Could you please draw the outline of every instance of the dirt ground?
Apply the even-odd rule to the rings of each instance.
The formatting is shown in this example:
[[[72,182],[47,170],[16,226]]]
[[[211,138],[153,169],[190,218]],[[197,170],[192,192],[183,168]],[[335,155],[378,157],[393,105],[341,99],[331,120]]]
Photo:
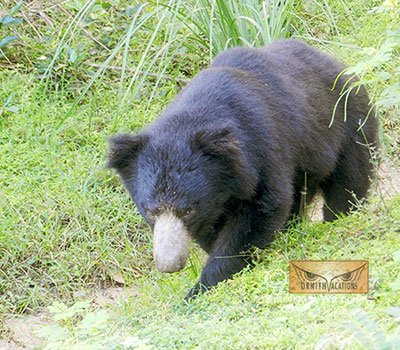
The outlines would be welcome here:
[[[43,325],[49,324],[49,318],[44,314],[37,314],[39,315],[17,316],[10,318],[4,319],[5,332],[0,333],[0,346],[0,350],[33,350],[41,345],[41,339],[36,336],[35,332],[40,329]],[[94,305],[100,308],[109,305],[116,305],[123,299],[127,297],[138,296],[138,292],[134,288],[114,287],[98,290],[91,293],[76,293],[75,298],[80,299],[84,297],[92,299]]]
[[[3,325],[4,331],[0,333],[0,350],[33,350],[41,344],[41,340],[35,335],[35,331],[50,321],[43,313],[38,315],[18,316],[5,319]],[[373,188],[372,192],[384,200],[392,198],[396,193],[400,193],[400,168],[395,165],[392,162],[388,161],[383,163],[379,170],[379,175],[376,184]],[[102,289],[94,292],[87,296],[93,298],[93,303],[99,307],[103,307],[108,304],[114,305],[118,304],[120,300],[128,296],[136,296],[139,294],[133,289],[118,287],[112,287],[114,288]],[[318,198],[311,206],[309,210],[309,214],[312,221],[320,220],[322,217],[322,199]],[[76,298],[84,296],[77,293]]]

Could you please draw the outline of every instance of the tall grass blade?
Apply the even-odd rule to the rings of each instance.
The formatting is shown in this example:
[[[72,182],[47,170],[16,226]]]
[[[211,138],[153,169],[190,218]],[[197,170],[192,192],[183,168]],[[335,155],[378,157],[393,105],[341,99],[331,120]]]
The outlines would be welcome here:
[[[54,67],[55,63],[59,57],[62,52],[72,40],[76,32],[80,22],[86,15],[90,9],[94,4],[97,0],[88,0],[82,7],[78,13],[73,19],[67,28],[62,37],[59,44],[56,48],[54,55],[51,61],[47,67],[43,75],[43,79],[46,79],[46,90],[48,85],[48,80]]]

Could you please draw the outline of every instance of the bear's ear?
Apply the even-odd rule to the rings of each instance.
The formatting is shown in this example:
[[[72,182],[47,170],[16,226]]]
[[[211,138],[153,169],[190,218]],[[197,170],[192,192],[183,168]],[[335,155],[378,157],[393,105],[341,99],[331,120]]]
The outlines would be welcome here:
[[[205,154],[213,156],[226,156],[231,158],[233,156],[238,156],[240,153],[240,145],[238,141],[234,136],[233,133],[229,127],[223,127],[225,128],[210,129],[206,129],[198,131],[194,136],[191,141],[190,145],[193,151],[199,151]]]
[[[135,160],[140,151],[141,151],[148,140],[148,135],[136,135],[136,136],[128,134],[119,134],[110,138],[109,143],[110,144],[108,157],[108,161],[106,165],[107,168],[113,168],[119,170],[125,168]]]

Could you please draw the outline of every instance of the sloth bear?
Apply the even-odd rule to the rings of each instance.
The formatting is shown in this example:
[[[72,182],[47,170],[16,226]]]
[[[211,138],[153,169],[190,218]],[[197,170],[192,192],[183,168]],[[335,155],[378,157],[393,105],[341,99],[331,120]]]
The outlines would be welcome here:
[[[252,247],[265,248],[273,238],[276,231],[284,228],[287,221],[301,212],[303,201],[309,203],[317,191],[321,191],[324,199],[324,220],[335,220],[338,213],[348,214],[355,197],[361,199],[366,196],[373,170],[371,162],[371,147],[377,147],[378,121],[371,109],[365,88],[354,89],[347,99],[341,99],[331,126],[333,109],[350,76],[341,74],[333,88],[335,80],[345,67],[342,63],[298,40],[285,39],[261,48],[234,47],[218,55],[209,68],[198,73],[158,118],[139,135],[122,134],[111,137],[108,167],[115,168],[140,212],[151,227],[154,235],[153,249],[156,266],[161,272],[176,272],[184,267],[189,254],[191,239],[195,241],[210,255],[199,280],[186,298],[191,298],[237,273],[250,263],[247,252]]]

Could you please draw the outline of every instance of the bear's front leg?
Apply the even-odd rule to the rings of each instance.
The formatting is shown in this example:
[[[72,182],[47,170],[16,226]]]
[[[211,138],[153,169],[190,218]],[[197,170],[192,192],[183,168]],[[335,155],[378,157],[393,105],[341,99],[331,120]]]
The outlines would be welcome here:
[[[289,216],[292,201],[290,195],[286,196],[281,195],[278,203],[272,201],[270,196],[267,201],[260,200],[257,204],[242,205],[240,209],[232,213],[213,245],[207,262],[201,274],[200,280],[190,291],[184,299],[189,300],[206,291],[220,282],[229,279],[244,268],[252,264],[251,258],[249,252],[249,248],[253,247],[264,248],[273,240],[275,232],[283,228]]]
[[[251,246],[249,236],[251,232],[253,213],[249,208],[243,208],[239,213],[231,216],[219,234],[211,249],[209,257],[201,275],[199,282],[193,287],[185,298],[187,300],[192,298],[199,294],[203,293],[220,282],[231,278],[236,273],[240,272],[244,267],[248,266],[251,262],[249,254],[245,254]]]

